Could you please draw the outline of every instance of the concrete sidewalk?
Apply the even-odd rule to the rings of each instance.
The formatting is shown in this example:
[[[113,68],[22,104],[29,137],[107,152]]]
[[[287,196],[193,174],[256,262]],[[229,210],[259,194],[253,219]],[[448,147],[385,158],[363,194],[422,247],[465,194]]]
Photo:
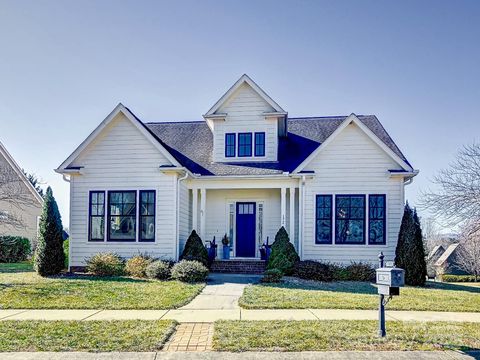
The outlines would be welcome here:
[[[163,352],[127,353],[120,353],[116,352],[106,353],[93,353],[71,352],[58,353],[46,352],[38,352],[0,353],[1,360],[62,360],[66,359],[73,360],[180,360],[185,359],[190,360],[206,360],[210,359],[217,360],[243,360],[247,359],[256,360],[288,360],[292,359],[311,360],[350,360],[354,359],[369,360],[387,360],[391,359],[402,360],[412,359],[419,360],[457,360],[480,359],[480,352],[465,353],[450,351],[434,351],[430,352],[420,351],[396,351],[374,352],[355,352],[348,351],[344,352],[287,352],[283,353],[265,352],[247,352],[239,353],[217,352],[204,352],[200,353],[182,352],[167,353]]]
[[[377,310],[353,310],[331,309],[284,309],[272,310],[264,309],[260,310],[234,309],[195,309],[183,308],[172,310],[42,310],[0,310],[0,321],[9,320],[76,320],[80,321],[103,320],[149,320],[172,319],[181,323],[190,322],[204,322],[209,323],[218,320],[337,320],[377,320]],[[480,313],[471,313],[416,311],[386,311],[387,320],[394,321],[445,321],[468,322],[480,322]]]

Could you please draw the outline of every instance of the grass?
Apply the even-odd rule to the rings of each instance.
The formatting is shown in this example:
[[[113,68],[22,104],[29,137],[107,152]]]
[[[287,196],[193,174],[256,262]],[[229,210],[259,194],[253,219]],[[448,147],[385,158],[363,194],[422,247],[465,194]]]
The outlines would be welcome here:
[[[117,277],[108,278],[89,276],[67,275],[45,278],[39,276],[31,270],[31,265],[27,263],[19,263],[17,264],[0,264],[0,308],[7,309],[171,309],[180,307],[191,301],[203,288],[205,284],[188,284],[177,281],[163,281]]]
[[[377,321],[371,321],[217,321],[215,325],[213,348],[220,351],[347,351],[436,350],[445,350],[449,349],[465,351],[469,350],[480,349],[480,324],[476,323],[421,322],[387,322],[387,337],[383,339],[377,337]]]
[[[160,349],[173,332],[176,322],[167,320],[149,321],[129,320],[127,321],[5,321],[0,322],[0,351],[4,352],[27,351],[124,351],[155,351]]]
[[[342,282],[326,283],[312,282],[288,278],[284,283],[276,284],[270,284],[252,285],[245,288],[244,293],[239,302],[243,308],[254,309],[323,308],[352,309],[378,309],[378,297],[375,289],[370,283],[360,282]],[[407,287],[400,289],[400,296],[393,298],[386,307],[391,310],[443,311],[468,312],[480,312],[480,287],[469,284],[452,284],[428,282],[425,288]]]

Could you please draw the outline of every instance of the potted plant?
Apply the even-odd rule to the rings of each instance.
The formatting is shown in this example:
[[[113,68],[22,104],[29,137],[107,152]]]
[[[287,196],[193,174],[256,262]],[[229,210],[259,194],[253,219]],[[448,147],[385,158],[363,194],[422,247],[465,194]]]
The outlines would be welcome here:
[[[271,249],[271,245],[269,245],[269,238],[268,236],[266,242],[264,242],[260,248],[261,260],[269,261],[268,260],[270,255]]]
[[[225,234],[222,239],[223,249],[223,259],[230,259],[230,242],[228,237],[227,234]]]
[[[208,255],[208,259],[210,264],[215,260],[217,250],[217,246],[215,240],[215,236],[214,236],[212,241],[209,241],[209,245],[207,248]]]

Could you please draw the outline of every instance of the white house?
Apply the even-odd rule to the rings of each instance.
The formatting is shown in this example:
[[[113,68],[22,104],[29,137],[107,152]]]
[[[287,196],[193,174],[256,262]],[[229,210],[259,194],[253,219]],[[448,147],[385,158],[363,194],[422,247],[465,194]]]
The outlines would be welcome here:
[[[83,266],[87,257],[99,252],[111,251],[127,257],[140,253],[147,253],[157,257],[178,259],[189,233],[195,228],[205,242],[215,238],[219,241],[226,232],[232,241],[232,259],[259,258],[259,246],[269,238],[271,243],[279,227],[284,226],[302,259],[316,259],[334,262],[375,261],[382,250],[387,258],[393,258],[404,205],[404,187],[418,172],[410,164],[374,115],[289,118],[288,113],[247,76],[243,75],[203,116],[204,121],[144,123],[120,103],[76,150],[56,169],[70,184],[70,265],[76,267]],[[219,245],[218,257],[223,256]]]

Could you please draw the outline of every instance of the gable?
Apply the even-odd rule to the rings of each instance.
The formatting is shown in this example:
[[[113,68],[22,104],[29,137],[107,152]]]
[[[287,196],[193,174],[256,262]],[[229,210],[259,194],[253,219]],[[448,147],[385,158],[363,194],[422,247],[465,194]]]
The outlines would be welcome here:
[[[354,123],[350,123],[338,133],[324,149],[316,154],[302,170],[307,171],[323,172],[327,169],[335,169],[336,174],[344,172],[350,174],[353,169],[361,169],[362,172],[368,171],[386,173],[389,169],[398,168],[398,164],[360,128]]]
[[[78,160],[83,154],[89,150],[90,146],[98,141],[97,137],[101,136],[106,133],[106,130],[113,129],[118,122],[117,120],[122,119],[131,125],[131,129],[136,128],[135,135],[139,133],[143,136],[144,140],[148,142],[155,147],[157,151],[165,157],[168,161],[167,165],[180,166],[180,164],[166,149],[160,139],[155,136],[148,127],[143,124],[132,112],[120,103],[115,108],[100,124],[77,148],[55,171],[59,173],[67,173],[78,172]],[[131,145],[129,141],[125,140],[126,144]]]

